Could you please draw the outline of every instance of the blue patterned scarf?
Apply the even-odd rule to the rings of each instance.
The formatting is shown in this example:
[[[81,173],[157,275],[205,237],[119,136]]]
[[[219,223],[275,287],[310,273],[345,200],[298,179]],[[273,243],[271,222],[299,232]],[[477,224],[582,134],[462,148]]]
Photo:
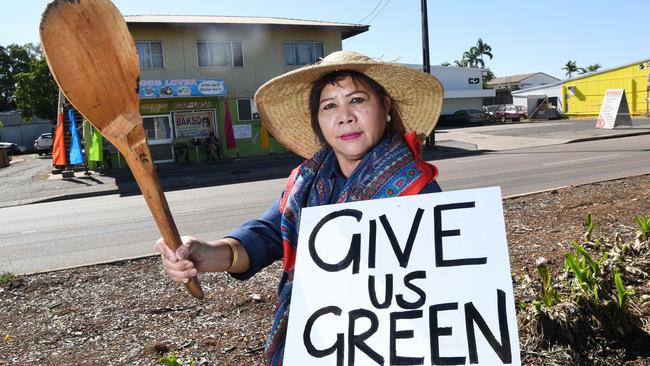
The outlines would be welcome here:
[[[294,170],[289,177],[280,208],[282,213],[281,226],[284,254],[283,267],[284,271],[278,289],[278,301],[273,324],[266,351],[266,355],[269,365],[282,365],[289,310],[301,211],[303,207],[319,206],[333,201],[337,203],[392,197],[417,193],[436,178],[437,172],[435,167],[423,161],[420,157],[420,146],[414,133],[403,136],[395,134],[386,136],[372,149],[366,154],[347,181],[340,195],[334,201],[331,197],[335,180],[326,174],[332,170],[336,157],[331,147],[326,146]]]

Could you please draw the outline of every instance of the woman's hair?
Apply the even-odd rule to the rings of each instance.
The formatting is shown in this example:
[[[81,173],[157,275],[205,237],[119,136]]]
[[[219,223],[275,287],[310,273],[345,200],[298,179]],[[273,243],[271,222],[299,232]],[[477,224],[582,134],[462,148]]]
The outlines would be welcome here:
[[[339,81],[347,77],[351,77],[354,83],[360,83],[370,88],[374,94],[378,97],[383,106],[384,97],[388,96],[391,100],[391,109],[389,113],[391,116],[391,121],[387,127],[393,132],[404,132],[403,124],[395,100],[385,91],[383,87],[374,80],[366,75],[356,71],[345,70],[330,72],[312,84],[309,102],[309,106],[312,128],[318,139],[321,145],[325,145],[326,141],[319,124],[318,117],[321,93],[323,88],[327,85],[331,85],[338,84]]]

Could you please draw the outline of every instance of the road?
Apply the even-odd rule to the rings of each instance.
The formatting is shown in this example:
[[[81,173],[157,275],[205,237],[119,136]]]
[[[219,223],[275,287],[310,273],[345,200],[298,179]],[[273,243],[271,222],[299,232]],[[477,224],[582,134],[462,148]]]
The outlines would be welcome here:
[[[160,236],[141,196],[122,197],[112,195],[4,208],[0,209],[0,249],[3,255],[0,259],[0,271],[21,274],[92,264],[152,254],[152,244]],[[503,196],[508,196],[635,175],[650,173],[650,136],[646,135],[524,149],[510,150],[435,162],[440,171],[439,181],[444,190],[450,190],[494,186],[501,186]],[[284,185],[284,178],[256,182],[169,192],[167,197],[180,232],[213,239],[223,236],[247,219],[259,216],[275,199]]]

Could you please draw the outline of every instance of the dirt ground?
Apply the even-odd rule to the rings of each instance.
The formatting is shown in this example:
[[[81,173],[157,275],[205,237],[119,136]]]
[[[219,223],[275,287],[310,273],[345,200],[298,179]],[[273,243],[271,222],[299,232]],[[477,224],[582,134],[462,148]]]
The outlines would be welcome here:
[[[200,279],[207,298],[200,302],[192,299],[179,287],[164,276],[157,256],[136,260],[19,277],[0,287],[0,365],[160,365],[159,358],[175,351],[181,361],[188,365],[191,358],[199,365],[262,365],[263,346],[269,330],[275,302],[275,291],[281,270],[278,264],[265,270],[246,282],[236,281],[223,274],[203,274]],[[565,252],[571,251],[571,239],[580,240],[584,232],[585,215],[591,212],[597,225],[595,235],[612,236],[617,233],[632,241],[636,225],[633,218],[635,214],[650,215],[650,175],[645,175],[534,194],[504,200],[504,205],[512,273],[516,284],[525,272],[533,272],[537,258],[544,257],[556,273],[562,271]],[[520,328],[522,359],[525,365],[536,365],[539,359],[529,356],[554,350],[529,349],[527,338],[533,336]],[[650,365],[650,356],[636,356],[625,360],[626,365]],[[554,364],[568,364],[558,357]]]

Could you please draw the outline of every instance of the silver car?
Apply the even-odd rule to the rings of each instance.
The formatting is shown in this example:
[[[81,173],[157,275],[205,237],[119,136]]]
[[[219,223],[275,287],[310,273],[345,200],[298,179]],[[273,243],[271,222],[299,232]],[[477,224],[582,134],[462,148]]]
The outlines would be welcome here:
[[[34,149],[38,154],[39,156],[44,154],[51,153],[52,149],[53,141],[51,133],[42,133],[34,142]]]

